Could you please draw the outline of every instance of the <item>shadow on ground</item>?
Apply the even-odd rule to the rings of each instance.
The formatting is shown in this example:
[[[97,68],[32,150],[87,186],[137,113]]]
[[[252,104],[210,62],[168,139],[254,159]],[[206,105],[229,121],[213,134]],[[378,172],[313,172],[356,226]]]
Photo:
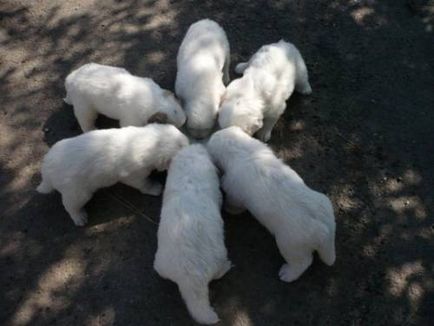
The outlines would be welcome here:
[[[0,323],[11,325],[42,325],[51,324],[192,325],[175,285],[158,277],[152,268],[161,199],[144,196],[125,186],[119,185],[99,191],[89,204],[90,226],[75,229],[63,208],[58,194],[43,196],[35,193],[41,158],[51,145],[61,139],[77,135],[80,131],[69,106],[62,103],[64,78],[73,69],[89,61],[122,66],[138,75],[151,76],[163,87],[172,89],[176,70],[175,60],[178,47],[189,25],[202,17],[215,18],[225,29],[231,44],[233,63],[245,60],[262,45],[284,38],[295,43],[303,53],[309,69],[314,93],[309,97],[294,95],[287,104],[289,108],[276,127],[271,142],[273,149],[300,174],[311,187],[328,194],[334,203],[337,220],[337,263],[330,268],[315,260],[311,268],[296,282],[287,285],[278,280],[277,272],[283,262],[271,236],[247,214],[239,217],[225,216],[226,240],[230,258],[236,266],[223,279],[211,285],[211,300],[225,325],[428,325],[434,316],[434,230],[433,209],[434,113],[433,6],[431,1],[200,1],[79,1],[48,2],[7,1],[0,4],[0,169],[0,208],[2,217],[0,225]],[[112,125],[104,119],[101,126]]]

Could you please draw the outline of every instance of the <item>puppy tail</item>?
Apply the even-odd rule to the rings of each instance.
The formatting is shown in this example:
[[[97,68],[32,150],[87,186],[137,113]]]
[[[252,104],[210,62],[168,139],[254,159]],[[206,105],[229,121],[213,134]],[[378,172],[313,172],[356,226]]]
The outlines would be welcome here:
[[[334,232],[327,234],[327,237],[322,241],[318,247],[317,251],[321,259],[325,264],[330,266],[333,265],[336,259],[335,244],[335,239]]]
[[[308,95],[312,93],[312,89],[310,84],[309,82],[308,71],[305,63],[303,58],[298,50],[294,48],[295,53],[296,75],[296,82],[295,87],[296,91],[304,95]]]
[[[182,296],[191,315],[198,323],[205,324],[209,325],[217,323],[219,319],[213,308],[210,306],[209,299],[209,292],[207,283],[198,283],[194,284],[191,282],[184,282],[179,284],[179,288]]]
[[[39,193],[43,194],[47,194],[53,191],[54,189],[50,183],[45,179],[42,180],[42,181],[36,189]]]

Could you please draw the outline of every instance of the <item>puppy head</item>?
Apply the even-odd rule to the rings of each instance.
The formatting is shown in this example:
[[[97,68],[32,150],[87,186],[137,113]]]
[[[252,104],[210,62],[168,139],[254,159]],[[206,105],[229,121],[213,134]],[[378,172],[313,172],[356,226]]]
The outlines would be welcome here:
[[[249,135],[252,135],[262,127],[263,123],[263,116],[262,109],[264,106],[262,101],[256,94],[252,80],[247,76],[233,81],[229,84],[223,97],[219,113],[219,117],[218,121],[220,128],[224,129],[232,126],[236,126],[240,128]]]
[[[260,109],[260,105],[249,99],[245,98],[238,98],[240,99],[224,101],[220,111],[218,120],[220,128],[224,129],[232,126],[236,126],[240,128],[249,135],[252,135],[262,128],[263,124],[263,115]]]
[[[189,145],[189,141],[187,137],[179,130],[173,126],[167,124],[167,128],[165,130],[161,131],[161,135],[159,135],[159,141],[157,147],[157,152],[154,157],[155,161],[155,168],[159,171],[164,171],[168,169],[171,161],[174,156],[183,148]]]
[[[211,137],[206,146],[214,162],[219,169],[225,169],[226,162],[231,159],[233,154],[238,155],[252,138],[247,134],[240,128],[236,126],[233,126],[228,128],[215,132]]]
[[[173,93],[167,90],[163,90],[160,101],[159,112],[165,114],[167,118],[165,123],[169,123],[174,125],[179,128],[184,124],[186,120],[186,116],[179,102],[175,97]]]
[[[185,110],[187,115],[187,119],[186,126],[191,136],[197,139],[202,139],[206,138],[210,135],[214,128],[218,112],[218,101],[208,98],[197,98],[193,101],[189,101],[185,106]]]

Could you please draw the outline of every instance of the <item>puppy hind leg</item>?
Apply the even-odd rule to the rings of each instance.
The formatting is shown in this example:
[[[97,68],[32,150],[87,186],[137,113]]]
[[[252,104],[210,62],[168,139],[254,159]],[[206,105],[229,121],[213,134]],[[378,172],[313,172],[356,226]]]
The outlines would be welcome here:
[[[335,244],[335,237],[333,236],[329,236],[318,246],[317,251],[321,260],[327,265],[329,266],[333,265],[336,259]]]
[[[209,298],[209,293],[208,284],[204,282],[198,282],[193,284],[193,282],[186,281],[178,284],[181,295],[191,315],[198,323],[205,324],[216,324],[219,320],[218,316],[210,305]]]
[[[92,195],[89,193],[80,189],[74,189],[66,192],[62,192],[62,201],[64,206],[66,210],[69,214],[73,221],[75,225],[79,226],[83,226],[87,223],[88,219],[87,214],[84,209],[84,205],[89,201]]]
[[[311,252],[302,252],[294,250],[287,250],[286,252],[282,252],[282,250],[280,250],[282,254],[287,262],[286,264],[283,264],[279,271],[279,276],[282,281],[287,282],[291,282],[297,280],[307,269],[312,263],[313,257]]]
[[[285,233],[276,233],[276,242],[278,247],[281,254],[284,258],[287,263],[282,266],[279,272],[279,276],[281,280],[286,282],[290,282],[294,281],[300,277],[303,273],[311,264],[313,260],[312,251],[307,243],[301,243],[296,240],[292,237]]]

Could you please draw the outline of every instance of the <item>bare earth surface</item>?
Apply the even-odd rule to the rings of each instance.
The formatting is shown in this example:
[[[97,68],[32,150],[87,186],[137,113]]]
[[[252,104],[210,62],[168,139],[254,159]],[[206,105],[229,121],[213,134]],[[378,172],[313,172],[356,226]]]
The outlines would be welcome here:
[[[175,59],[182,37],[191,23],[206,17],[216,20],[225,28],[232,47],[232,64],[245,60],[262,45],[284,38],[297,44],[310,70],[313,93],[309,98],[294,94],[289,101],[287,110],[274,131],[270,144],[277,154],[295,169],[312,188],[326,193],[333,200],[337,221],[337,262],[328,268],[316,257],[310,269],[296,282],[287,285],[278,279],[278,270],[283,261],[270,234],[247,214],[235,217],[225,216],[226,242],[234,267],[223,279],[211,284],[211,301],[224,325],[431,325],[434,319],[434,226],[433,212],[434,153],[434,1],[401,0],[211,1],[103,1],[89,0],[67,1],[24,1],[2,0],[0,7],[0,325],[193,325],[174,283],[159,278],[152,268],[161,198],[147,197],[126,186],[119,185],[99,191],[87,206],[91,223],[83,228],[75,227],[63,208],[59,194],[39,195],[34,190],[40,180],[39,169],[43,155],[56,141],[81,133],[70,108],[62,102],[64,77],[74,68],[91,61],[125,67],[134,74],[152,77],[164,87],[173,89],[176,70]],[[99,126],[114,125],[110,121],[102,119]]]

